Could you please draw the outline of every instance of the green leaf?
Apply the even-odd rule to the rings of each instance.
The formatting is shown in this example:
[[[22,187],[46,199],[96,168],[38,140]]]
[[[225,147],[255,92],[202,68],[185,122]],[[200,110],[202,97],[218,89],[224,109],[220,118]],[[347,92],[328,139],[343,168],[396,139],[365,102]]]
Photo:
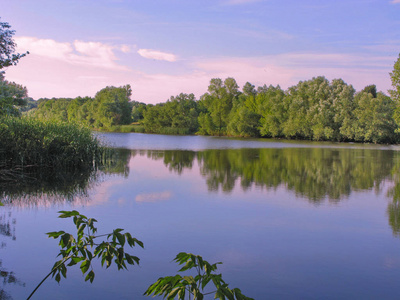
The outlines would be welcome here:
[[[60,242],[60,246],[63,248],[67,247],[68,245],[74,241],[74,240],[73,236],[68,233],[64,233],[61,237]]]
[[[78,235],[83,235],[84,229],[86,228],[86,224],[82,224],[81,226],[80,224],[78,231],[77,230]]]
[[[57,231],[55,232],[50,232],[46,233],[48,236],[48,238],[57,238],[61,235],[65,233],[64,231]]]
[[[61,279],[61,277],[59,273],[55,276],[55,280],[59,283]]]
[[[87,249],[86,248],[86,253],[89,260],[91,261],[93,259],[93,255],[91,251]]]
[[[82,257],[72,257],[70,263],[69,262],[68,266],[72,266],[75,265],[81,261],[85,259]]]
[[[172,289],[172,291],[168,294],[167,298],[168,296],[168,299],[173,299],[178,293],[181,289],[181,287],[179,287]]]
[[[63,277],[66,278],[67,269],[65,265],[66,264],[62,264],[60,267],[60,270]]]
[[[92,269],[87,275],[85,278],[85,282],[86,281],[90,280],[91,284],[93,282],[95,275],[94,271]]]
[[[61,211],[57,212],[60,213],[59,218],[68,218],[70,217],[79,215],[79,212],[75,210],[71,211]]]
[[[118,232],[114,231],[114,233],[116,236],[118,240],[118,241],[121,245],[123,247],[125,243],[125,236]]]
[[[83,261],[80,267],[81,270],[84,275],[88,270],[90,266],[90,261],[88,260],[84,260],[86,261]]]
[[[138,244],[141,248],[144,248],[144,246],[143,242],[142,242],[139,240],[135,238],[133,238],[133,241]]]
[[[127,253],[125,253],[125,258],[128,263],[129,264],[134,265],[134,261],[132,257]]]

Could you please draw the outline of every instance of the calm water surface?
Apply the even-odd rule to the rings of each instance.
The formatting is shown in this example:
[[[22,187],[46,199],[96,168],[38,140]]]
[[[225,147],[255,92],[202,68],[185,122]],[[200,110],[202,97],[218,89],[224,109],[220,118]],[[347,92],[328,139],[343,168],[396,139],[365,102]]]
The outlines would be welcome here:
[[[400,299],[398,280],[400,273],[400,157],[397,147],[234,139],[191,136],[186,137],[138,134],[101,134],[100,137],[118,149],[118,158],[95,177],[75,176],[59,185],[46,181],[31,187],[9,186],[0,193],[4,206],[0,208],[0,267],[3,281],[0,299],[24,299],[51,268],[58,252],[57,241],[46,238],[45,232],[59,230],[74,231],[70,219],[57,219],[57,211],[75,209],[98,220],[99,234],[118,227],[126,229],[145,244],[145,249],[133,249],[133,253],[141,258],[141,264],[119,272],[114,268],[106,270],[95,264],[96,277],[93,284],[85,283],[78,267],[68,269],[67,278],[59,285],[53,280],[47,280],[33,299],[152,299],[141,296],[147,287],[161,276],[174,275],[179,268],[171,262],[177,253],[184,251],[201,255],[210,262],[223,261],[219,269],[231,287],[239,287],[243,293],[257,299]]]

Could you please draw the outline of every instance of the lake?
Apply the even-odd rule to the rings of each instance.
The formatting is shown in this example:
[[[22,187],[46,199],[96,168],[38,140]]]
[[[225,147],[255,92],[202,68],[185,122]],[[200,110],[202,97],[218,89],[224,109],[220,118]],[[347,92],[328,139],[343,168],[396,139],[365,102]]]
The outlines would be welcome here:
[[[398,146],[389,146],[207,137],[108,133],[96,135],[111,147],[116,148],[117,157],[94,176],[76,175],[59,179],[48,178],[29,186],[10,185],[0,193],[4,206],[0,208],[0,267],[3,280],[0,299],[25,299],[52,267],[59,250],[56,239],[47,239],[46,232],[60,230],[73,232],[72,220],[57,218],[57,211],[75,209],[87,216],[98,219],[98,233],[106,233],[116,228],[123,228],[144,243],[145,248],[134,248],[129,252],[141,258],[140,266],[129,266],[127,271],[118,271],[113,267],[106,270],[97,263],[94,267],[96,275],[93,284],[85,282],[78,266],[69,268],[66,278],[59,284],[49,278],[36,293],[33,299],[152,299],[142,296],[149,285],[162,276],[175,275],[179,267],[171,261],[180,252],[185,251],[200,255],[209,262],[224,262],[217,268],[231,288],[239,287],[245,295],[258,299],[400,299],[398,280],[400,273],[400,154]]]

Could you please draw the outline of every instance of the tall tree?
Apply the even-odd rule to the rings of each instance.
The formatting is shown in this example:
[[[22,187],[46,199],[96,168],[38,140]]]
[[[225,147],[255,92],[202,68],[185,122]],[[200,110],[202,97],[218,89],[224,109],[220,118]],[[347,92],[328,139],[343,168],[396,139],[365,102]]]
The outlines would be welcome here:
[[[355,90],[352,85],[348,85],[341,79],[334,79],[331,84],[331,90],[333,117],[333,125],[334,135],[333,139],[340,141],[348,141],[354,139],[354,133],[352,128],[355,121],[354,112],[355,107],[354,98]]]
[[[4,75],[4,71],[0,71],[0,115],[19,115],[19,110],[15,107],[25,105],[24,99],[27,97],[27,92],[26,88],[13,82],[6,81]],[[21,54],[15,53],[16,44],[13,38],[15,31],[10,29],[12,27],[6,22],[0,22],[0,70],[11,65],[16,65],[20,58],[24,57],[28,52]]]
[[[354,112],[355,120],[353,127],[354,133],[354,140],[362,142],[385,143],[393,143],[397,137],[395,133],[397,126],[393,118],[393,112],[395,108],[395,103],[392,99],[381,92],[377,93],[375,86],[368,86],[360,92],[355,95],[355,108]]]
[[[399,128],[400,126],[400,53],[398,58],[394,65],[393,70],[390,74],[393,89],[389,91],[392,100],[396,102],[396,106],[393,117]],[[396,131],[400,131],[398,128]]]
[[[394,65],[393,70],[390,74],[392,83],[393,90],[390,90],[389,92],[393,100],[398,101],[396,102],[400,103],[400,53],[398,58]]]
[[[286,121],[288,116],[288,109],[285,105],[284,99],[285,95],[284,91],[279,87],[281,86],[273,87],[271,84],[268,88],[265,84],[264,86],[258,88],[258,93],[255,100],[259,103],[260,109],[260,113],[262,117],[260,121],[260,134],[264,136],[271,137],[278,137],[282,136],[283,125]]]
[[[0,22],[0,69],[17,64],[20,58],[25,56],[30,53],[28,52],[21,54],[15,52],[16,43],[13,38],[14,33],[15,35],[15,30],[10,30],[11,26],[6,22]]]
[[[14,82],[10,82],[4,79],[4,72],[0,72],[0,115],[10,115],[17,116],[21,113],[18,108],[19,107],[23,106],[26,102],[27,93],[27,89],[21,85]]]
[[[97,119],[100,123],[99,122],[100,127],[109,127],[114,125],[129,124],[131,120],[131,107],[129,103],[132,90],[129,84],[121,87],[107,87],[103,89],[96,93],[94,101],[95,101],[97,108]]]
[[[200,107],[205,107],[207,111],[200,114],[199,122],[200,128],[199,132],[205,134],[216,134],[220,135],[226,132],[226,128],[229,121],[229,115],[231,111],[234,100],[240,95],[239,87],[234,78],[226,78],[224,82],[219,78],[212,78],[207,93],[202,96],[200,102]]]

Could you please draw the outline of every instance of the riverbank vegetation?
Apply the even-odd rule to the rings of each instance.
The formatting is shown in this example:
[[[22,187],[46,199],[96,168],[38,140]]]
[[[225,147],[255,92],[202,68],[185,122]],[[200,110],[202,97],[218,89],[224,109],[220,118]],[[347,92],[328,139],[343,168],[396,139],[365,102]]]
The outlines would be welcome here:
[[[76,173],[75,172],[91,171],[101,164],[104,157],[109,150],[101,146],[100,142],[94,137],[89,129],[80,126],[72,123],[65,123],[58,121],[44,121],[25,117],[19,118],[7,116],[0,118],[0,180],[5,181],[16,180],[20,181],[20,177],[27,172],[45,171],[45,174],[52,174],[49,178],[59,178],[53,175],[59,171]]]
[[[21,116],[25,109],[36,106],[28,97],[26,87],[5,79],[4,71],[0,71],[0,182],[20,181],[22,177],[29,178],[25,172],[38,171],[38,170],[53,174],[57,171],[76,172],[95,169],[102,161],[103,155],[107,151],[92,134],[91,130],[80,125],[70,122],[62,122],[61,118],[50,120]],[[18,54],[14,53],[16,45],[13,39],[14,31],[10,29],[10,25],[5,22],[0,22],[0,69],[17,64],[20,59],[30,53]],[[99,97],[108,92],[105,90]]]
[[[303,81],[285,90],[278,86],[264,85],[257,88],[248,82],[240,90],[235,78],[215,78],[211,79],[208,91],[197,100],[193,94],[182,93],[156,105],[130,101],[131,87],[127,85],[120,87],[107,87],[98,92],[93,99],[89,97],[70,99],[39,99],[37,108],[34,114],[37,118],[81,123],[93,129],[104,131],[160,133],[161,134],[192,134],[249,137],[269,137],[276,138],[333,141],[384,143],[398,143],[400,139],[399,129],[400,123],[399,95],[400,57],[391,74],[393,86],[389,96],[377,90],[376,85],[369,85],[357,92],[352,85],[340,79],[329,80],[322,76]]]

